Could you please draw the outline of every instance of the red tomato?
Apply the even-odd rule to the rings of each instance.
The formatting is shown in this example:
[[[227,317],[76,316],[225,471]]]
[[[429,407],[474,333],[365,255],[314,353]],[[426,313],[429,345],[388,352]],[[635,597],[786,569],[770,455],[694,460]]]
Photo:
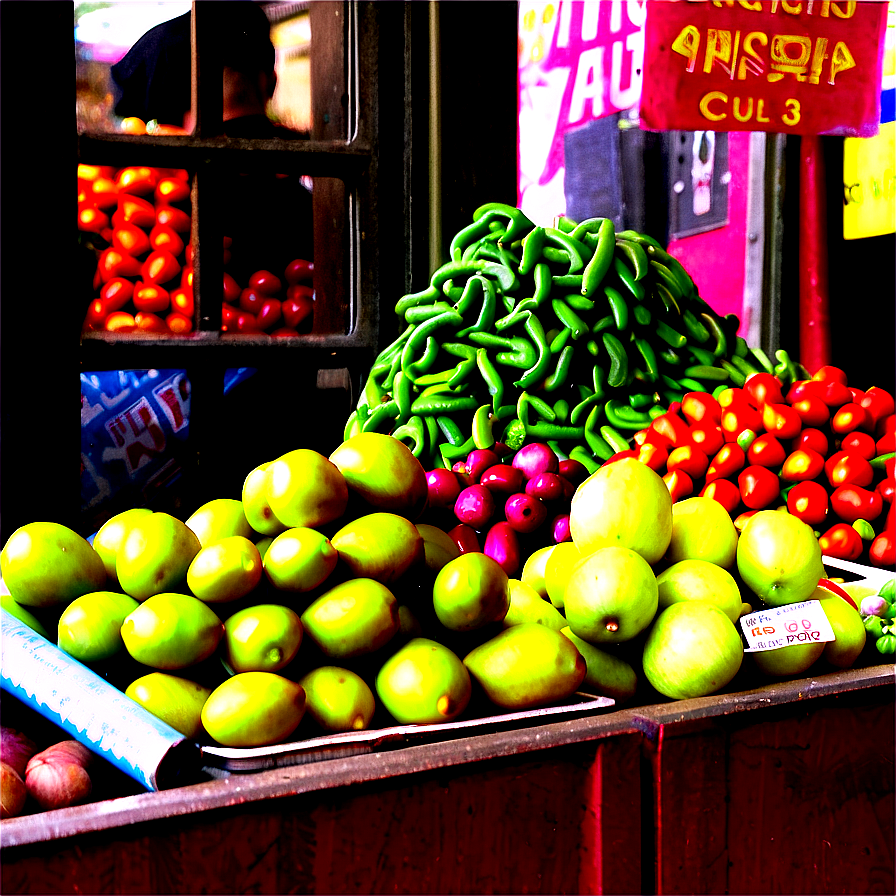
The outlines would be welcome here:
[[[297,328],[300,323],[310,318],[313,312],[313,303],[311,299],[305,296],[300,295],[293,298],[289,297],[281,303],[281,310],[284,322],[289,328]]]
[[[259,270],[251,275],[249,281],[249,287],[254,289],[268,297],[275,297],[282,291],[282,280],[268,270]]]
[[[666,439],[671,446],[678,447],[693,444],[688,423],[670,410],[653,419],[651,428]]]
[[[173,228],[168,225],[162,225],[156,224],[149,233],[149,241],[151,248],[159,250],[166,250],[177,256],[184,252],[186,247],[183,238]]]
[[[154,313],[168,310],[170,305],[170,297],[168,291],[157,284],[141,282],[136,285],[133,296],[133,302],[138,311],[146,313]]]
[[[312,262],[304,259],[296,259],[288,264],[284,272],[284,277],[289,285],[293,285],[301,283],[309,283],[313,281],[314,266]]]
[[[117,205],[118,201],[118,192],[114,181],[109,177],[98,177],[91,185],[90,193],[92,204],[96,207],[102,209],[108,209]]]
[[[257,315],[267,297],[256,288],[246,288],[241,291],[238,304],[241,309],[254,315]]]
[[[860,519],[872,522],[883,512],[883,499],[879,493],[854,485],[840,485],[831,495],[830,501],[832,511],[843,521],[851,524]]]
[[[896,450],[896,433],[889,432],[881,436],[876,443],[876,455],[880,455],[892,453]]]
[[[730,442],[735,441],[744,431],[759,432],[762,428],[762,414],[745,401],[736,405],[730,405],[724,408],[721,416],[720,425],[726,440]]]
[[[709,458],[702,450],[691,445],[683,445],[672,450],[667,457],[667,468],[669,472],[680,470],[686,473],[693,480],[703,477],[709,464]]]
[[[673,503],[675,503],[693,494],[694,486],[692,479],[685,471],[679,469],[668,472],[662,477],[670,493]]]
[[[792,407],[786,404],[781,403],[777,404],[765,404],[762,410],[762,424],[766,431],[782,439],[792,439],[798,436],[803,426],[802,418]]]
[[[121,308],[131,300],[134,290],[134,285],[132,281],[122,277],[114,277],[105,282],[100,291],[100,297],[108,313]]]
[[[179,313],[191,321],[194,313],[194,299],[192,289],[185,287],[179,287],[170,293],[170,302],[173,313]]]
[[[705,477],[707,483],[720,478],[731,478],[741,470],[746,465],[746,452],[735,442],[727,442],[714,456],[706,472]]]
[[[740,505],[740,492],[737,485],[729,479],[719,478],[707,483],[701,491],[699,495],[708,497],[722,504],[730,514]]]
[[[102,252],[97,266],[97,271],[103,284],[114,278],[139,276],[142,268],[141,261],[113,247],[109,247]]]
[[[172,206],[160,206],[155,210],[153,220],[149,225],[156,224],[170,227],[179,233],[189,233],[191,229],[191,216],[179,208]]]
[[[282,316],[281,301],[275,298],[270,298],[265,300],[258,312],[257,317],[258,326],[264,330],[268,330],[280,321]]]
[[[708,423],[691,424],[690,431],[693,444],[709,457],[713,456],[721,449],[725,442],[724,435],[720,426],[716,424]]]
[[[118,198],[118,208],[112,217],[112,224],[117,227],[123,224],[131,224],[144,228],[151,228],[156,222],[156,210],[152,204],[136,195],[120,194]]]
[[[222,317],[221,330],[226,332],[235,328],[236,323],[236,319],[239,313],[239,309],[228,303],[224,302],[222,305]]]
[[[242,290],[238,283],[231,275],[225,272],[223,276],[223,297],[224,301],[233,304],[237,304],[239,300]]]
[[[761,372],[748,377],[743,388],[745,394],[753,407],[759,409],[766,404],[779,404],[784,402],[784,397],[782,391],[782,383],[776,376]]]
[[[872,564],[878,567],[891,568],[896,565],[896,537],[893,532],[885,531],[878,534],[873,540],[869,550],[869,559]]]
[[[194,272],[192,263],[188,263],[183,268],[181,274],[181,287],[192,289]]]
[[[852,432],[858,429],[870,429],[872,425],[870,417],[865,409],[855,402],[848,402],[837,409],[830,421],[830,425],[833,432],[841,435]]]
[[[763,466],[768,468],[781,466],[786,458],[786,452],[780,441],[773,435],[769,433],[763,433],[753,440],[747,451],[747,460],[750,464]]]
[[[829,365],[821,366],[812,376],[812,380],[826,382],[835,382],[844,386],[848,386],[848,381],[846,373],[840,368]]]
[[[866,432],[854,431],[845,436],[841,441],[840,445],[841,449],[853,453],[860,455],[869,461],[877,456],[875,439]]]
[[[164,319],[171,332],[178,334],[183,334],[190,333],[193,328],[192,318],[180,312],[173,311]]]
[[[159,179],[158,171],[154,168],[142,166],[123,167],[118,173],[116,184],[119,192],[143,196],[152,194]]]
[[[792,450],[801,449],[811,449],[821,455],[826,456],[829,450],[829,443],[827,435],[819,429],[810,427],[802,430],[800,434],[794,440],[792,444]]]
[[[141,330],[149,332],[168,332],[168,327],[164,320],[154,313],[139,311],[133,316],[137,327]]]
[[[846,385],[836,380],[826,380],[822,381],[817,381],[821,387],[817,392],[822,401],[830,408],[838,407],[852,401],[852,394]]]
[[[776,502],[780,495],[780,483],[777,475],[766,467],[757,465],[750,465],[741,471],[738,477],[738,485],[742,502],[750,509],[758,510],[770,507]]]
[[[119,250],[135,257],[142,255],[149,251],[151,247],[149,236],[142,228],[132,224],[123,224],[113,230],[112,239],[113,246]]]
[[[896,403],[892,394],[885,390],[876,386],[872,386],[864,394],[859,403],[869,414],[875,426],[882,419],[896,413]]]
[[[280,327],[270,332],[270,337],[281,338],[285,338],[296,337],[300,335],[297,329],[287,327]]]
[[[874,470],[866,459],[857,453],[841,450],[830,456],[824,464],[825,473],[831,486],[836,487],[847,484],[862,487],[870,485],[874,478]]]
[[[690,424],[703,423],[718,424],[721,416],[721,407],[716,399],[711,394],[702,392],[689,392],[684,395],[681,402],[681,412]]]
[[[792,402],[791,406],[800,417],[804,425],[815,427],[824,425],[830,417],[830,411],[827,405],[817,396],[811,395],[807,395]]]
[[[824,470],[824,457],[816,451],[810,448],[800,448],[791,452],[785,460],[782,466],[781,477],[787,481],[797,482],[816,479]]]
[[[655,471],[661,474],[665,468],[669,456],[669,452],[665,448],[650,441],[645,441],[638,447],[637,454],[637,459]]]
[[[829,500],[827,491],[820,483],[810,480],[799,482],[790,489],[787,494],[787,508],[792,515],[813,526],[817,525],[823,522],[827,514],[829,506]]]
[[[177,177],[164,177],[160,178],[155,188],[155,200],[157,204],[166,205],[187,201],[190,197],[190,186],[188,182],[181,178]]]
[[[103,300],[101,299],[95,299],[89,303],[88,308],[83,324],[84,327],[91,330],[98,329],[102,329],[105,321],[110,312]]]
[[[78,229],[85,232],[100,233],[109,227],[109,219],[107,214],[99,209],[92,206],[86,206],[78,210]]]
[[[181,265],[172,253],[166,250],[154,250],[145,260],[141,271],[144,281],[166,284],[181,272]]]
[[[108,315],[106,319],[104,329],[111,332],[136,328],[136,324],[134,316],[124,311],[115,311]]]
[[[255,315],[244,311],[239,311],[236,317],[234,328],[235,332],[251,334],[263,332],[258,327]]]
[[[752,509],[739,514],[733,520],[735,527],[738,532],[742,532],[749,520],[759,512]]]
[[[819,543],[823,554],[837,558],[851,561],[859,558],[864,548],[862,539],[858,532],[849,524],[842,522],[834,525],[819,537]]]
[[[896,481],[891,476],[879,481],[876,487],[876,491],[880,494],[883,500],[889,504],[892,505],[896,496]]]

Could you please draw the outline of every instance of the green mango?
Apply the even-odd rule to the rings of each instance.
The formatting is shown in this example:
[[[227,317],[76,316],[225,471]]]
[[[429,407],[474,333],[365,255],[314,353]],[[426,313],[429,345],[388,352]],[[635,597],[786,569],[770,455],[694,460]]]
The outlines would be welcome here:
[[[303,594],[321,585],[335,569],[339,558],[338,552],[326,536],[314,529],[307,527],[293,527],[274,537],[265,553],[263,567],[267,580],[278,590]]]
[[[32,613],[13,599],[11,595],[7,593],[3,593],[0,597],[0,607],[5,610],[39,634],[48,640],[52,641],[52,637],[47,629],[39,619]]]
[[[425,544],[423,537],[415,525],[403,516],[386,512],[377,512],[364,515],[346,524],[332,536],[331,543],[354,576],[374,579],[388,586],[396,582],[410,570],[422,567],[426,560]]]
[[[384,707],[400,724],[428,724],[453,721],[467,708],[472,692],[472,684],[469,673],[459,658],[448,648],[434,640],[418,637],[411,640],[384,662],[377,675],[375,685],[377,694]]]
[[[399,630],[398,603],[393,593],[383,584],[367,577],[349,580],[333,587],[313,601],[300,616],[305,632],[325,656],[332,659],[343,659],[371,653],[388,643]]]
[[[306,696],[301,685],[275,673],[262,671],[252,671],[237,674],[229,678],[215,688],[205,702],[201,712],[201,721],[207,733],[218,743],[227,747],[253,747],[270,745],[285,741],[299,725],[305,712]]]
[[[246,596],[256,588],[263,576],[263,564],[257,548],[251,540],[241,535],[232,535],[214,542],[200,549],[189,565],[186,576],[187,585],[192,594],[208,603],[230,602]]]
[[[116,566],[116,558],[119,549],[134,522],[153,513],[149,508],[131,508],[115,515],[105,522],[96,533],[92,542],[94,549],[102,558],[108,577],[111,582],[117,581]]]
[[[130,528],[118,552],[116,559],[116,572],[119,583],[123,591],[138,600],[142,601],[153,595],[186,587],[186,575],[191,562],[201,549],[201,544],[196,534],[179,519],[165,512],[155,512],[138,520]]]
[[[259,671],[276,672],[288,665],[296,657],[303,638],[303,627],[299,615],[289,607],[273,604],[259,604],[241,609],[226,619],[224,623],[225,630],[223,643],[225,660],[234,672]]]
[[[369,726],[376,707],[374,695],[368,684],[354,671],[336,666],[319,666],[298,679],[306,694],[306,713],[325,731],[333,733],[366,730]]]
[[[316,528],[338,520],[346,510],[348,499],[348,487],[342,473],[327,457],[311,449],[299,448],[288,452],[271,462],[265,473],[265,497],[276,518],[288,527],[305,527]]]
[[[474,631],[490,623],[503,621],[510,607],[507,572],[493,559],[482,552],[467,552],[446,563],[438,573],[433,584],[432,596],[435,613],[442,625],[449,630],[459,632]]]
[[[103,589],[107,580],[106,570],[101,558],[86,539],[70,528],[56,522],[31,522],[15,530],[0,552],[0,574],[9,592],[17,603],[29,607],[65,606],[80,595]]]
[[[201,717],[201,711],[212,689],[194,681],[167,673],[155,671],[145,675],[133,681],[125,690],[126,696],[138,703],[151,713],[187,737],[195,740],[200,738],[203,732]]]
[[[140,605],[138,601],[128,595],[107,591],[96,591],[78,597],[63,610],[57,625],[57,643],[59,647],[80,662],[89,663],[108,659],[123,650],[124,646],[121,634],[123,620]]]
[[[188,667],[210,657],[216,650],[224,634],[224,624],[210,607],[196,597],[177,593],[161,593],[149,597],[124,619],[121,628],[121,635],[128,653],[137,661],[154,669],[166,671]]]
[[[276,517],[267,499],[267,473],[270,463],[264,463],[255,468],[247,475],[243,485],[241,494],[243,509],[248,522],[254,531],[263,536],[274,536],[286,530],[287,526]]]
[[[508,589],[510,601],[509,609],[501,622],[501,627],[506,628],[526,622],[535,622],[549,627],[559,631],[566,626],[565,618],[558,608],[548,600],[543,599],[534,588],[518,579],[511,578],[508,582]]]
[[[568,638],[584,657],[586,664],[586,673],[583,683],[584,687],[600,695],[610,697],[621,703],[631,698],[637,691],[637,674],[632,666],[624,660],[577,637],[567,625],[559,631]]]
[[[248,539],[254,534],[253,530],[246,517],[241,499],[220,498],[211,500],[202,505],[185,521],[185,525],[195,532],[202,546],[206,547],[225,538],[238,535]]]
[[[507,629],[469,652],[463,661],[473,679],[479,684],[490,701],[501,708],[527,710],[563,700],[573,694],[582,683],[587,671],[586,661],[570,640],[558,631],[537,623],[523,623]]]

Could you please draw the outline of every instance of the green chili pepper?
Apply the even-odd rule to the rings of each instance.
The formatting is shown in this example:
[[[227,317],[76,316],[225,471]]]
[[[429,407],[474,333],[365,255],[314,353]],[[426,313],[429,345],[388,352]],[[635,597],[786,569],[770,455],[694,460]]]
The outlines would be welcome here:
[[[883,655],[891,655],[896,654],[896,635],[889,633],[883,635],[875,641],[875,646],[879,653]]]
[[[584,446],[576,445],[569,451],[569,458],[575,460],[583,464],[590,475],[597,471],[600,465],[588,451]],[[609,459],[613,453],[610,449],[608,455],[605,459]]]
[[[608,424],[617,430],[641,430],[650,425],[651,419],[647,413],[643,413],[633,408],[619,399],[608,399],[605,406],[606,417]]]
[[[556,420],[561,423],[565,423],[569,420],[570,414],[570,409],[569,402],[565,399],[560,398],[554,403],[553,408]]]
[[[746,381],[746,377],[758,372],[758,369],[745,358],[735,355],[731,357],[730,362],[743,376]]]
[[[557,229],[549,227],[545,229],[546,243],[564,251],[568,257],[569,265],[567,273],[573,274],[583,271],[586,260],[591,258],[591,251],[576,238]]]
[[[511,337],[510,341],[511,345],[507,349],[497,352],[495,358],[498,363],[514,367],[528,370],[534,367],[540,358],[540,350],[535,347],[530,340],[524,337]],[[549,350],[545,352],[549,358]]]
[[[524,390],[519,395],[516,408],[518,419],[521,420],[528,430],[529,426],[529,407],[533,408],[538,415],[548,422],[553,422],[556,418],[554,410],[550,404],[534,395],[532,395]]]
[[[606,381],[610,387],[619,387],[626,384],[629,374],[629,366],[628,357],[624,346],[616,336],[606,330],[600,335],[611,360],[611,367]]]
[[[621,253],[634,271],[634,276],[636,281],[644,278],[647,274],[649,270],[649,258],[641,245],[633,241],[621,239],[617,236],[616,241],[616,250]]]
[[[682,362],[680,357],[673,349],[669,348],[659,352],[659,356],[668,366],[679,366]]]
[[[615,318],[611,313],[599,319],[592,328],[593,333],[598,334],[615,326]]]
[[[572,332],[572,339],[576,340],[585,334],[589,332],[589,327],[569,306],[566,302],[559,298],[551,300],[552,308],[558,320],[566,327],[570,328]]]
[[[600,352],[599,346],[597,340],[593,338],[589,338],[585,343],[587,351],[594,357],[597,358]]]
[[[655,322],[655,332],[658,337],[675,349],[683,348],[687,342],[687,337],[677,331],[663,321],[660,320]]]
[[[488,356],[486,348],[482,347],[476,350],[476,362],[481,375],[492,398],[492,406],[496,413],[501,406],[504,393],[504,382]]]
[[[474,437],[471,435],[468,439],[461,444],[456,446],[449,443],[443,443],[438,447],[443,457],[450,462],[465,458],[474,450],[475,446]]]
[[[650,408],[654,403],[655,399],[654,397],[655,393],[633,393],[629,395],[629,403],[632,408],[638,410]]]
[[[399,371],[395,377],[393,388],[393,396],[398,406],[399,411],[397,417],[398,424],[403,424],[407,422],[411,415],[412,394],[411,393],[411,382],[403,371]]]
[[[653,348],[645,338],[641,337],[636,337],[634,341],[636,347],[644,360],[647,369],[646,374],[646,378],[652,382],[656,380],[659,375],[659,369],[657,357]]]
[[[628,440],[611,425],[604,425],[600,427],[600,435],[615,452],[628,450],[630,446]]]
[[[642,326],[647,326],[650,324],[652,317],[650,310],[643,304],[636,304],[631,310],[636,323]]]
[[[729,378],[732,385],[737,388],[742,387],[746,381],[746,375],[742,372],[732,363],[725,359],[720,359],[719,362],[722,368],[728,372]]]
[[[450,281],[480,273],[496,280],[499,287],[506,291],[512,289],[516,281],[516,274],[504,264],[486,260],[473,260],[466,262],[448,262],[436,270],[431,277],[430,287],[440,291]]]
[[[362,431],[362,427],[359,421],[359,413],[357,409],[350,414],[343,431],[343,441],[345,441]]]
[[[513,451],[519,450],[525,442],[527,435],[525,425],[518,419],[514,419],[506,427],[502,436],[502,441]]]
[[[624,298],[617,290],[610,286],[605,286],[604,291],[608,300],[615,324],[616,328],[621,331],[627,329],[629,312],[628,305]]]
[[[445,384],[447,385],[449,381],[456,373],[456,367],[452,367],[435,373],[424,374],[417,377],[414,384],[419,388],[426,388],[430,386]]]
[[[727,342],[727,338],[717,318],[713,315],[708,313],[702,312],[700,316],[710,333],[716,339],[716,345],[712,352],[716,358],[727,357],[728,353]]]
[[[595,405],[589,413],[586,419],[584,427],[584,435],[585,441],[592,453],[596,456],[606,459],[614,453],[610,447],[600,434],[599,430],[601,417],[604,409],[604,405]],[[603,457],[606,453],[607,457]]]
[[[889,460],[893,459],[896,453],[892,452],[888,452],[876,456],[869,461],[870,466],[875,470],[884,471]]]
[[[580,441],[584,436],[584,427],[578,427],[539,421],[526,427],[527,436],[540,441],[546,441],[551,439]]]
[[[572,219],[563,215],[557,215],[554,220],[554,225],[557,229],[567,233],[573,233],[579,225]]]
[[[667,314],[677,316],[681,316],[681,310],[677,300],[664,284],[660,283],[654,283],[654,293],[661,301]]]
[[[495,442],[492,427],[491,405],[485,403],[477,409],[474,415],[472,425],[472,435],[475,447],[481,449],[490,448]]]
[[[431,303],[437,300],[440,296],[440,292],[438,288],[431,285],[424,290],[416,293],[408,294],[399,299],[394,310],[398,316],[404,316],[408,308]]]
[[[559,354],[565,347],[573,331],[568,327],[565,327],[558,332],[550,342],[550,350],[552,354]]]
[[[466,338],[470,333],[489,330],[493,328],[497,306],[497,291],[495,283],[487,277],[476,275],[467,283],[477,282],[481,285],[482,295],[482,302],[476,322],[470,326],[458,331],[456,335],[458,339]]]
[[[589,311],[593,310],[596,304],[594,301],[580,294],[573,293],[564,296],[563,299],[569,307],[577,311]]]
[[[774,367],[774,372],[785,386],[790,384],[798,378],[795,365],[793,361],[786,350],[778,349],[775,353],[778,362]]]
[[[452,310],[452,306],[448,303],[443,301],[438,301],[431,305],[417,306],[408,309],[405,314],[405,319],[408,323],[419,324],[424,322],[442,313]]]
[[[596,244],[592,256],[585,266],[582,276],[581,293],[587,297],[592,296],[608,272],[614,260],[615,242],[615,226],[611,218],[604,218],[598,226],[596,234]]]
[[[412,454],[419,459],[423,452],[426,445],[426,432],[423,420],[420,416],[414,415],[405,423],[400,425],[393,430],[392,436],[406,444],[405,439],[410,439],[412,443],[410,446]]]
[[[696,365],[685,368],[683,372],[684,376],[704,380],[719,382],[727,381],[729,377],[728,371],[720,367],[701,365]]]
[[[439,428],[448,442],[453,446],[462,444],[465,439],[465,436],[455,421],[450,417],[446,415],[436,415],[434,418]]]
[[[575,289],[582,290],[583,278],[583,274],[565,274],[551,276],[552,286],[560,290]]]
[[[646,297],[646,291],[644,285],[635,279],[635,275],[624,260],[618,256],[614,256],[613,261],[613,265],[617,275],[628,291],[639,302],[643,301]]]
[[[587,234],[597,235],[607,219],[603,217],[592,217],[584,220],[577,224],[572,232],[572,236],[580,241],[584,239]]]
[[[711,351],[697,346],[688,345],[688,352],[692,360],[693,364],[711,366],[713,366],[717,360]]]
[[[506,203],[490,202],[478,207],[473,213],[473,221],[477,220],[490,212],[494,212],[505,216],[509,221],[500,240],[509,245],[524,237],[535,225],[520,209]]]
[[[567,383],[573,358],[574,347],[570,345],[564,348],[561,352],[554,370],[544,381],[544,390],[549,393],[561,388]]]
[[[767,373],[774,374],[774,367],[767,355],[760,347],[753,347],[750,351],[755,360],[759,363],[760,367]]]
[[[682,375],[678,380],[678,386],[683,389],[690,391],[695,391],[702,392],[707,391],[706,385],[698,381]]]
[[[650,246],[662,251],[663,247],[656,239],[648,235],[631,229],[627,229],[619,232],[617,236],[623,239],[629,240],[644,245],[645,247]]]
[[[682,320],[690,336],[696,341],[701,344],[708,342],[710,338],[710,332],[698,318],[694,314],[690,309],[686,309],[681,313]]]
[[[543,249],[547,238],[545,228],[541,226],[536,226],[526,234],[522,242],[523,253],[518,268],[519,274],[526,275],[533,271],[535,266],[541,258]]]
[[[490,211],[467,225],[455,234],[451,241],[449,248],[449,257],[454,261],[459,261],[465,256],[465,251],[471,246],[478,245],[484,236],[490,233],[490,223],[494,216],[494,211]]]
[[[478,402],[473,396],[441,393],[430,395],[421,395],[414,400],[411,407],[412,413],[417,414],[427,414],[442,415],[455,413],[461,411],[471,411],[476,409]]]
[[[370,415],[364,423],[362,428],[363,432],[379,432],[382,425],[388,421],[394,420],[398,416],[399,410],[397,402],[393,399],[381,404],[374,408]]]
[[[678,304],[684,297],[679,284],[676,278],[668,267],[654,258],[650,258],[649,264],[653,272],[658,284],[662,284],[671,294]]]

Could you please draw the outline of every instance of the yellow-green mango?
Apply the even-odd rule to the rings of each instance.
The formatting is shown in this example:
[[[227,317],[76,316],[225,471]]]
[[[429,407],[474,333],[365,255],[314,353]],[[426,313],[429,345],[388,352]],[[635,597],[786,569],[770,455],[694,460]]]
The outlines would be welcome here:
[[[508,588],[509,579],[503,568],[492,557],[480,552],[465,552],[446,564],[438,574],[433,584],[433,607],[440,623],[447,629],[460,632],[473,631],[494,622],[500,622],[506,616],[510,603]]]
[[[259,604],[239,610],[224,621],[225,630],[223,644],[225,658],[233,672],[260,671],[277,672],[285,667],[295,658],[303,640],[303,626],[299,615],[291,608],[276,604]]]
[[[377,512],[364,515],[347,523],[332,536],[330,541],[354,576],[374,579],[388,585],[397,581],[409,570],[422,566],[425,562],[425,549],[424,540],[416,526],[406,518],[389,512]]]
[[[257,586],[263,577],[263,566],[261,557],[255,544],[247,537],[240,535],[232,535],[216,541],[200,549],[188,567],[186,579],[189,590],[198,598],[208,603],[220,603],[233,601],[250,594]]]
[[[549,600],[545,579],[545,572],[547,563],[556,545],[551,544],[534,550],[525,561],[520,576],[520,580],[531,587],[545,600]]]
[[[101,661],[110,658],[124,649],[121,628],[124,619],[139,606],[139,602],[130,596],[109,591],[97,591],[80,596],[67,606],[60,616],[57,627],[57,645],[80,662],[88,663]]]
[[[571,641],[558,631],[537,623],[524,623],[507,629],[470,651],[463,661],[473,679],[479,684],[490,701],[501,708],[526,710],[556,702],[572,695],[582,683],[587,671],[586,661]]]
[[[347,581],[333,587],[313,601],[300,616],[305,632],[325,656],[332,659],[343,659],[371,653],[388,643],[399,630],[398,603],[393,593],[383,584],[367,577]]]
[[[305,527],[293,527],[275,536],[268,547],[264,557],[263,568],[268,581],[278,590],[297,593],[310,591],[325,582],[337,565],[339,554],[328,538],[316,529]]]
[[[17,529],[11,534],[0,554],[0,574],[9,592],[16,602],[27,607],[65,606],[81,594],[103,589],[107,580],[106,570],[101,558],[86,539],[70,528],[56,522],[31,522]]]
[[[193,739],[199,739],[203,732],[201,711],[212,689],[198,682],[156,670],[133,681],[125,690],[126,695],[186,737]]]
[[[299,682],[306,694],[305,712],[325,731],[333,733],[366,730],[369,726],[376,707],[374,695],[368,684],[354,671],[340,667],[327,665],[315,668],[300,678]]]
[[[239,673],[229,678],[215,688],[204,703],[201,714],[201,721],[207,733],[218,743],[227,747],[258,747],[284,742],[297,728],[305,712],[305,692],[301,685],[275,673],[260,671]]]
[[[116,559],[116,572],[119,583],[123,591],[138,600],[142,601],[153,595],[186,587],[186,573],[192,561],[201,548],[201,543],[195,533],[180,520],[168,513],[157,511],[147,516],[137,520],[130,528],[118,552]]]
[[[275,516],[288,527],[305,527],[316,528],[338,520],[345,512],[348,501],[348,487],[342,473],[327,457],[311,449],[299,448],[288,452],[271,462],[266,472],[266,498]]]
[[[219,498],[207,502],[199,507],[184,523],[196,534],[203,548],[225,538],[238,535],[248,539],[253,535],[253,529],[246,518],[241,499]]]
[[[244,512],[249,523],[254,531],[261,535],[274,536],[285,530],[287,526],[279,520],[271,507],[267,497],[267,473],[270,463],[265,463],[256,467],[247,475],[242,488],[241,497]]]
[[[434,525],[422,523],[416,523],[416,527],[424,541],[425,561],[427,568],[437,574],[445,564],[460,555],[460,551],[455,541],[442,529]]]
[[[103,561],[109,581],[114,583],[117,579],[116,570],[116,559],[118,551],[133,523],[146,516],[150,515],[153,511],[148,508],[130,508],[110,517],[99,529],[93,538],[92,545]]]
[[[732,574],[726,569],[712,561],[696,558],[689,558],[673,563],[656,576],[658,595],[658,610],[661,611],[673,603],[685,600],[699,600],[716,604],[735,623],[740,616],[743,602],[739,587]]]
[[[559,631],[568,638],[582,655],[586,663],[586,674],[581,686],[586,690],[591,690],[599,695],[610,697],[620,703],[629,699],[636,693],[638,680],[634,668],[625,660],[595,646],[576,636],[567,625]]]
[[[510,601],[510,606],[501,623],[502,627],[506,628],[526,622],[533,622],[545,625],[558,631],[566,626],[566,620],[562,613],[548,600],[543,599],[534,588],[518,579],[510,578],[508,582],[508,590]]]
[[[48,640],[53,641],[49,632],[42,622],[30,611],[14,600],[9,593],[4,593],[0,595],[0,607],[8,612],[36,632]]]
[[[121,628],[121,635],[128,653],[138,662],[157,670],[176,670],[193,665],[209,657],[214,653],[224,635],[224,624],[209,606],[194,596],[176,593],[161,593],[149,597],[124,619]]]
[[[453,721],[466,709],[473,691],[469,673],[463,662],[448,648],[434,640],[418,637],[411,640],[384,662],[377,675],[375,684],[378,697],[383,705],[400,724],[429,724]]]

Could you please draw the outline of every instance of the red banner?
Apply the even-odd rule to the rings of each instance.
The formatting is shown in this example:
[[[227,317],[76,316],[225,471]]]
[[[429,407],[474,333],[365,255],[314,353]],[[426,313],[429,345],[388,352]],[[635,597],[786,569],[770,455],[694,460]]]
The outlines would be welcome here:
[[[645,62],[640,112],[642,128],[653,130],[765,131],[797,134],[876,135],[880,120],[880,91],[887,7],[884,0],[678,0],[646,3]]]

